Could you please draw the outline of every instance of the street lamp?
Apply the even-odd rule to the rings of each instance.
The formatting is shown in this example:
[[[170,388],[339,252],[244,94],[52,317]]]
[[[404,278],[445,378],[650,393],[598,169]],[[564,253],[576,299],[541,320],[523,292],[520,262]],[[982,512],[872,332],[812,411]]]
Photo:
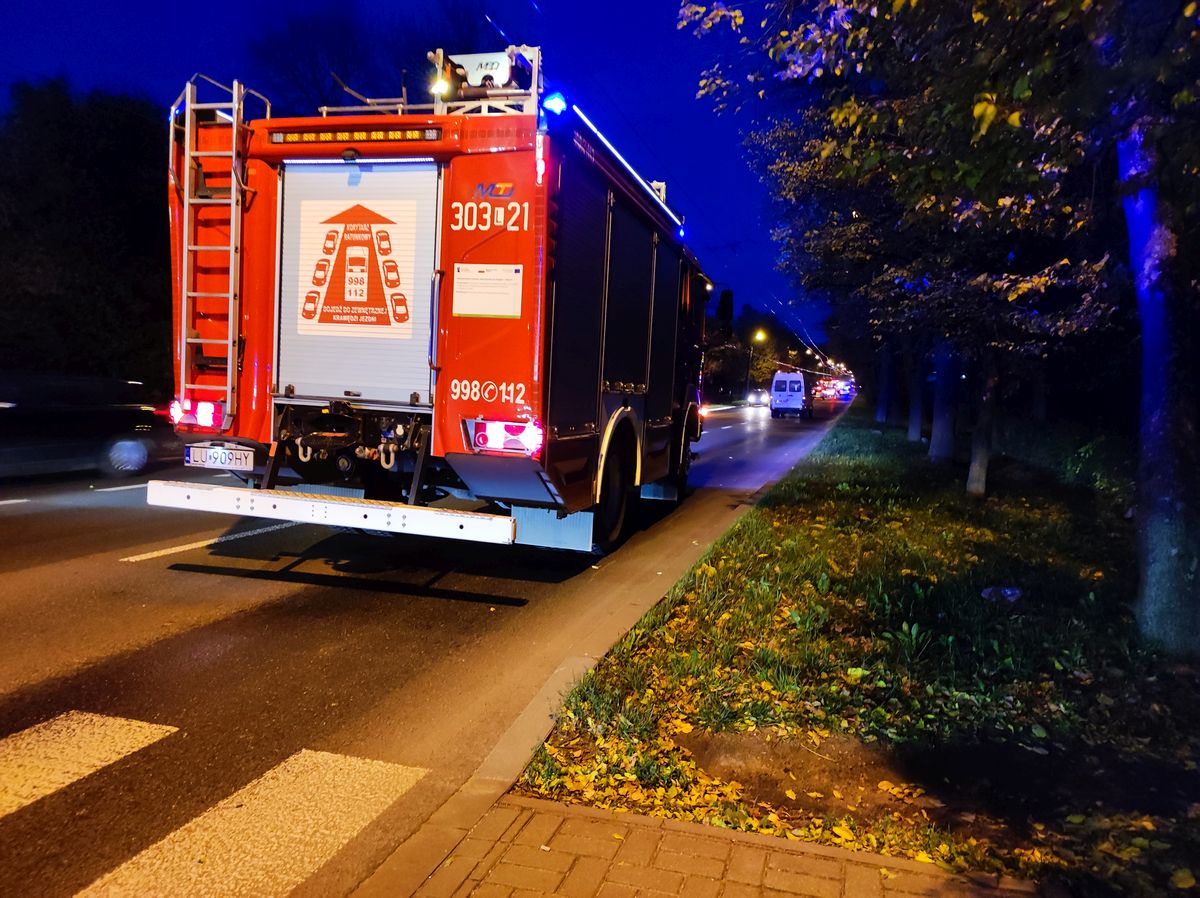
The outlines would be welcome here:
[[[759,328],[753,336],[753,339],[749,346],[749,358],[744,392],[748,397],[750,379],[753,362],[754,342],[761,343],[766,340],[767,334],[763,329]]]

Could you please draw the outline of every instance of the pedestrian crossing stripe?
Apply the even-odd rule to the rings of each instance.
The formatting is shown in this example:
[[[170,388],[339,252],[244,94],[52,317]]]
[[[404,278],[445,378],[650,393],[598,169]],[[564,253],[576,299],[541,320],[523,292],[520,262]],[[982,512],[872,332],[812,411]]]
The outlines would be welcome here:
[[[175,727],[80,711],[71,711],[0,740],[0,818],[16,811],[176,732]]]
[[[429,770],[323,752],[302,750],[92,884],[79,896],[185,896],[189,898],[287,895],[333,857],[338,850],[416,784]]]

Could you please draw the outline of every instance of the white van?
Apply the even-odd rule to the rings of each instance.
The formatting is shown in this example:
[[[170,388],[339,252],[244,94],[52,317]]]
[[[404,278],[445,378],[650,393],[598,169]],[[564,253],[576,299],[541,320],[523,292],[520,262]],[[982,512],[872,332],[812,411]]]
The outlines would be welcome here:
[[[811,400],[806,389],[804,374],[798,371],[793,372],[777,371],[773,376],[770,394],[770,408],[772,418],[778,418],[786,414],[792,414],[812,418]]]

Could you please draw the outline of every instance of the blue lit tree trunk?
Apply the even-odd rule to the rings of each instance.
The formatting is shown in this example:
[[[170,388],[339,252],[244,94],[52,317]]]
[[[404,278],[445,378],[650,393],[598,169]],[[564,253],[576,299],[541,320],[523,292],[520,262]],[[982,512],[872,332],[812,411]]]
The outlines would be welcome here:
[[[923,434],[924,402],[924,393],[923,360],[920,353],[915,349],[910,340],[906,346],[904,354],[904,362],[908,393],[907,439],[911,442],[920,442]]]
[[[1200,451],[1197,446],[1197,414],[1191,340],[1192,321],[1185,288],[1170,279],[1176,241],[1157,190],[1157,153],[1144,123],[1138,123],[1118,141],[1118,156],[1130,260],[1140,322],[1142,347],[1140,437],[1137,525],[1141,567],[1136,614],[1143,634],[1178,654],[1200,654]]]
[[[877,358],[876,400],[874,420],[879,424],[887,424],[894,386],[893,381],[893,354],[890,346],[885,343],[878,352]]]
[[[958,359],[949,343],[944,341],[935,346],[933,361],[934,385],[929,459],[936,461],[944,461],[953,457],[955,441],[955,414],[959,384]]]
[[[970,465],[966,487],[967,494],[977,498],[986,496],[987,476],[990,459],[999,384],[999,369],[995,350],[988,348],[983,355],[981,393],[977,418],[972,437]]]

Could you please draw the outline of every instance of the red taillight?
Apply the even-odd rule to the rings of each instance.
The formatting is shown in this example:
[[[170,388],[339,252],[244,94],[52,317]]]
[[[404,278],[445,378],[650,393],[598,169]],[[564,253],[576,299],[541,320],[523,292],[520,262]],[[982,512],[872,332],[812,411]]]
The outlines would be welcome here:
[[[189,398],[175,399],[169,407],[169,417],[174,424],[192,424],[206,428],[219,428],[224,426],[224,417],[223,404],[219,402],[205,401],[197,401]]]
[[[210,428],[215,426],[216,403],[206,401],[196,402],[196,410],[195,412],[197,424],[201,426]]]
[[[475,448],[504,452],[519,453],[536,458],[540,456],[544,443],[544,430],[539,422],[519,422],[491,421],[476,419],[467,422],[472,444]]]

